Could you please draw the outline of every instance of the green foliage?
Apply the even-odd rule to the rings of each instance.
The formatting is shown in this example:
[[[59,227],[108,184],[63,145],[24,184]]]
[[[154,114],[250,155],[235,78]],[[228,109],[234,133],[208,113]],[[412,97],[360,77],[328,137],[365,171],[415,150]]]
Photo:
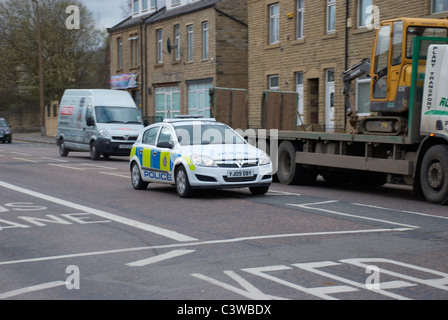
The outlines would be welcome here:
[[[88,87],[99,88],[106,87],[108,78],[106,55],[107,55],[106,34],[96,28],[92,13],[79,1],[67,0],[39,0],[38,10],[40,18],[43,64],[44,92],[46,99],[52,99],[56,96],[60,97],[66,88],[84,88]],[[2,98],[0,104],[9,104],[19,102],[25,99],[34,99],[39,96],[39,80],[37,24],[36,3],[31,1],[2,0],[0,4],[0,66],[0,94]],[[79,6],[80,29],[67,29],[66,20],[72,13],[66,13],[66,9],[70,4]]]

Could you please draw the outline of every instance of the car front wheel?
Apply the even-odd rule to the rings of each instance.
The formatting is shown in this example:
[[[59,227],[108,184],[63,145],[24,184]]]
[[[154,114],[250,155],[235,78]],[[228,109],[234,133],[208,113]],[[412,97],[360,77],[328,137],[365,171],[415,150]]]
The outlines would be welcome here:
[[[134,162],[132,165],[131,172],[131,182],[134,189],[139,190],[144,190],[147,188],[148,184],[149,183],[142,180],[138,164]]]
[[[186,198],[190,197],[193,193],[193,191],[191,187],[189,182],[187,173],[184,167],[180,166],[176,171],[175,179],[176,185],[176,190],[178,195],[182,198]]]

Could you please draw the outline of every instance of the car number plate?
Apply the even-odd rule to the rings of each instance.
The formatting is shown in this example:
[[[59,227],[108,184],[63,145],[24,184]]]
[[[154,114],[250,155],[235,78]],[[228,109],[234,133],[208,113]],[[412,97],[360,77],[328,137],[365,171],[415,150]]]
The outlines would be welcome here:
[[[253,170],[233,170],[227,172],[227,177],[229,178],[246,177],[252,177],[254,174]]]
[[[120,147],[118,148],[123,149],[131,149],[132,147],[132,145],[130,144],[126,145],[122,144],[118,146]]]

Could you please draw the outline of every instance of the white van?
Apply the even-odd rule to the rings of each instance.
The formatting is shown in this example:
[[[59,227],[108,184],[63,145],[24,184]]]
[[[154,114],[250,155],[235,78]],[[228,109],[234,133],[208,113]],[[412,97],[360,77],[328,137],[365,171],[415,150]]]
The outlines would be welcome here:
[[[66,157],[70,151],[79,151],[90,152],[91,160],[98,160],[101,155],[106,158],[112,155],[121,156],[129,156],[133,144],[144,127],[141,113],[129,93],[125,91],[102,89],[69,89],[64,92],[60,105],[56,140],[61,156]]]

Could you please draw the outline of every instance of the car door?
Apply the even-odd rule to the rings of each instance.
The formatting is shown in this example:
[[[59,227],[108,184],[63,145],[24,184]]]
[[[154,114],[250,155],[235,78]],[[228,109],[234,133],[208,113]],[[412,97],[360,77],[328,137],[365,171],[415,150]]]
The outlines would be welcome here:
[[[155,179],[161,182],[173,182],[173,167],[171,159],[172,159],[173,134],[171,129],[167,126],[162,126],[159,133],[157,140],[156,147],[152,150],[151,157],[151,167],[156,173],[154,176]]]
[[[142,172],[141,173],[143,180],[147,181],[151,181],[154,174],[150,173],[152,172],[153,152],[156,148],[156,143],[157,137],[161,126],[156,126],[147,129],[144,133],[142,137],[142,141],[141,145],[137,147],[136,153],[139,159]]]

